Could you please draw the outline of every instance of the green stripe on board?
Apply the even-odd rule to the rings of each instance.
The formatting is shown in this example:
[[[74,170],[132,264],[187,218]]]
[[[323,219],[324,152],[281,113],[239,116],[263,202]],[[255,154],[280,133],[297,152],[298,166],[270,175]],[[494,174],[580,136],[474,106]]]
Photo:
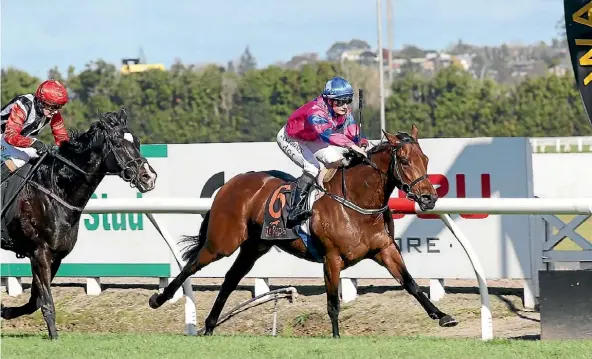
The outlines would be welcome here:
[[[168,145],[166,144],[152,144],[148,145],[141,145],[141,155],[147,158],[164,158],[168,157]]]
[[[57,273],[57,277],[170,277],[170,265],[159,263],[140,263],[138,264],[108,263],[86,264],[64,263],[60,267]],[[4,263],[0,265],[0,277],[30,277],[31,273],[30,264],[12,264]]]

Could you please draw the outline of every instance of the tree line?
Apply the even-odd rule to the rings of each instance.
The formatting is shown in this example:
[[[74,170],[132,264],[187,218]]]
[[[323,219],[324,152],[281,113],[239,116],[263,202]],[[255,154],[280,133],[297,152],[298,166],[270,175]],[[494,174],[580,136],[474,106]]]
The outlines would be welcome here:
[[[298,69],[287,69],[276,66],[237,72],[215,65],[198,67],[176,63],[167,71],[154,70],[124,75],[113,65],[100,60],[89,64],[78,74],[71,67],[66,75],[51,69],[48,77],[59,79],[68,87],[71,101],[62,111],[68,127],[83,130],[96,120],[98,112],[113,111],[123,107],[128,111],[130,127],[143,143],[184,143],[272,141],[293,110],[320,94],[326,81],[337,74],[351,81],[355,89],[364,88],[363,133],[371,139],[380,139],[380,123],[378,77],[377,70],[352,63],[320,62],[305,65]],[[409,73],[393,82],[385,101],[386,131],[408,131],[414,122],[419,128],[421,137],[551,136],[592,135],[592,128],[587,119],[573,75],[559,76],[552,74],[525,79],[514,85],[500,84],[488,79],[481,80],[453,65],[430,76]],[[1,98],[3,105],[18,95],[33,92],[42,80],[17,69],[2,69]],[[353,105],[355,118],[359,119],[356,96]],[[49,131],[44,131],[43,138],[50,139]]]

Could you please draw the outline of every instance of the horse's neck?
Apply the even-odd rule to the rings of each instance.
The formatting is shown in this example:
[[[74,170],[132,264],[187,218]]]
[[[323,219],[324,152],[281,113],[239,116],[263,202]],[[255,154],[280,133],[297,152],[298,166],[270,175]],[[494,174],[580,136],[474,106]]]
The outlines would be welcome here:
[[[386,155],[377,153],[372,155],[372,159],[384,173],[382,174],[371,166],[365,163],[359,164],[339,172],[345,177],[345,197],[359,206],[366,208],[377,208],[385,205],[394,189],[394,182],[387,177],[389,160]],[[343,178],[341,175],[334,177],[328,185],[328,189],[333,193],[342,193],[343,185]]]
[[[80,206],[84,206],[88,201],[104,177],[105,176],[100,170],[101,165],[100,154],[89,150],[88,153],[82,153],[75,156],[63,156],[86,173],[86,176],[62,161],[58,167],[53,170],[58,189],[65,200],[74,205]],[[54,165],[61,161],[56,158]]]

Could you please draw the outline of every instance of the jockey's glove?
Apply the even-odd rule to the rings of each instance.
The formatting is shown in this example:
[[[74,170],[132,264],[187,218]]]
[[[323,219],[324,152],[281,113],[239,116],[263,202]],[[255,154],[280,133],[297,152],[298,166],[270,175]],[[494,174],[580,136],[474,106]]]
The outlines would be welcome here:
[[[39,140],[36,140],[32,143],[31,148],[33,148],[38,152],[36,153],[41,154],[46,152],[50,149],[49,148],[46,144]]]

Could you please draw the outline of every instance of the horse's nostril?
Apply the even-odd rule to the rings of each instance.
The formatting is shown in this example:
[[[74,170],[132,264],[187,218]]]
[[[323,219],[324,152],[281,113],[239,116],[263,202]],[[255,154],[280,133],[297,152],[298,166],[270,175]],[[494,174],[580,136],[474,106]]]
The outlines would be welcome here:
[[[431,202],[433,198],[432,195],[428,194],[424,194],[422,195],[421,196],[421,201],[425,203],[429,203]]]

